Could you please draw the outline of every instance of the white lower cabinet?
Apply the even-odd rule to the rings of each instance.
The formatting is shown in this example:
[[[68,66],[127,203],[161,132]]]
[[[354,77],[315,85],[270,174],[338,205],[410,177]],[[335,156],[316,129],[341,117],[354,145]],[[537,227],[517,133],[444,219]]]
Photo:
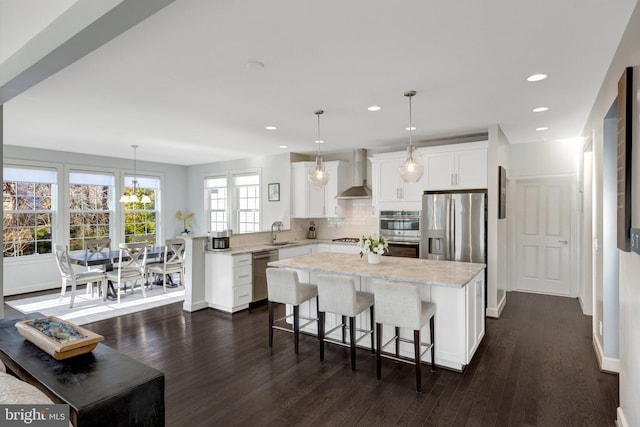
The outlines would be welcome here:
[[[330,248],[329,252],[336,253],[359,254],[360,250],[359,246],[352,244],[342,244],[332,243],[334,244],[330,244]]]
[[[206,297],[209,307],[231,313],[247,308],[252,299],[252,253],[233,255],[208,252],[205,255],[205,269]]]

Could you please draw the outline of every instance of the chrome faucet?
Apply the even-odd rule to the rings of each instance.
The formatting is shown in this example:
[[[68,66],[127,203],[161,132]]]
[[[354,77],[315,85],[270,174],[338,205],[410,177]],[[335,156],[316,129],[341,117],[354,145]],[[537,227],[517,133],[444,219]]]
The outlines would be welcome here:
[[[274,221],[271,227],[271,242],[272,244],[275,243],[276,239],[276,235],[274,233],[274,228],[276,228],[278,233],[281,232],[283,224],[281,221]]]

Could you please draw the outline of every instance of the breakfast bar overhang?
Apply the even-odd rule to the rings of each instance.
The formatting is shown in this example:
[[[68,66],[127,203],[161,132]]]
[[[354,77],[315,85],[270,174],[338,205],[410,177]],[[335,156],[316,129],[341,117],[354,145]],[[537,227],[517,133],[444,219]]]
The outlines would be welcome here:
[[[358,290],[371,291],[373,282],[395,282],[419,285],[422,299],[436,303],[435,328],[435,365],[459,371],[463,371],[471,360],[485,333],[485,264],[393,257],[383,257],[379,264],[368,264],[366,258],[361,258],[357,255],[337,253],[318,253],[269,262],[270,266],[297,270],[300,280],[304,282],[315,283],[318,274],[350,275],[354,277]],[[317,317],[315,301],[300,306],[300,314],[311,317]],[[364,330],[370,327],[369,313],[366,311],[358,316],[358,322]],[[327,329],[340,323],[340,319],[327,313]],[[412,347],[403,343],[401,353],[406,356],[411,356],[413,351]],[[385,329],[383,343],[392,336],[393,330]],[[429,336],[428,324],[422,332],[422,336]],[[307,332],[317,332],[313,322]],[[363,340],[362,345],[366,347],[367,340]],[[411,333],[403,330],[402,335]],[[426,353],[423,360],[428,361]]]

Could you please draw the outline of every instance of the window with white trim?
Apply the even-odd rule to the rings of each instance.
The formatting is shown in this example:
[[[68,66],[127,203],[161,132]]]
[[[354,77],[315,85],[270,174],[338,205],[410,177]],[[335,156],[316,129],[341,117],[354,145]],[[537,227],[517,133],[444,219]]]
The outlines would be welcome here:
[[[236,228],[239,233],[248,233],[260,231],[260,174],[243,174],[233,176],[233,180],[236,197]]]
[[[124,228],[125,242],[129,243],[134,241],[134,236],[146,236],[146,240],[150,243],[157,243],[160,220],[159,202],[160,184],[160,178],[156,177],[144,177],[136,176],[136,194],[140,201],[145,194],[151,199],[150,203],[135,202],[131,203],[124,203]],[[133,176],[125,176],[124,181],[124,192],[128,194],[133,194]]]
[[[115,178],[113,174],[96,172],[70,171],[69,176],[69,250],[83,250],[85,240],[106,237],[111,237],[111,233],[113,213],[113,203]]]
[[[43,168],[20,166],[4,166],[3,171],[3,257],[13,257],[52,253],[52,244],[55,215],[54,202],[57,189],[57,170],[50,168]]]
[[[223,177],[213,177],[205,178],[205,195],[207,199],[208,207],[209,231],[222,231],[229,228],[228,219],[228,199],[227,176]]]

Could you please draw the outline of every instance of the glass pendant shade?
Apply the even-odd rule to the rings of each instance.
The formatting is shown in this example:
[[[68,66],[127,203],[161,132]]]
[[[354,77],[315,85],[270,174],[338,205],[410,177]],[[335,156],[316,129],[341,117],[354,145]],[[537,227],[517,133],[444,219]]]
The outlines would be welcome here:
[[[423,174],[424,167],[414,159],[414,149],[413,145],[409,145],[407,149],[407,158],[403,164],[399,167],[399,172],[403,181],[407,183],[415,183],[419,181]]]
[[[322,164],[322,159],[319,155],[316,158],[316,166],[314,170],[309,174],[309,180],[314,187],[320,188],[324,187],[327,183],[329,179],[329,175],[324,168]]]
[[[316,156],[316,166],[314,170],[310,173],[308,177],[310,181],[314,187],[320,188],[324,187],[327,183],[329,179],[329,175],[324,168],[320,154],[320,145],[318,144],[324,143],[320,137],[320,115],[325,112],[322,110],[318,110],[313,113],[317,115],[317,128],[318,126],[316,143],[318,147],[318,152]]]
[[[407,158],[404,163],[400,166],[399,170],[402,180],[406,183],[415,183],[419,181],[423,174],[424,166],[417,162],[414,157],[414,147],[412,143],[412,133],[414,129],[412,122],[412,111],[411,98],[417,93],[414,91],[408,91],[403,94],[409,98],[409,128],[408,126],[409,134],[409,144],[407,148]]]

